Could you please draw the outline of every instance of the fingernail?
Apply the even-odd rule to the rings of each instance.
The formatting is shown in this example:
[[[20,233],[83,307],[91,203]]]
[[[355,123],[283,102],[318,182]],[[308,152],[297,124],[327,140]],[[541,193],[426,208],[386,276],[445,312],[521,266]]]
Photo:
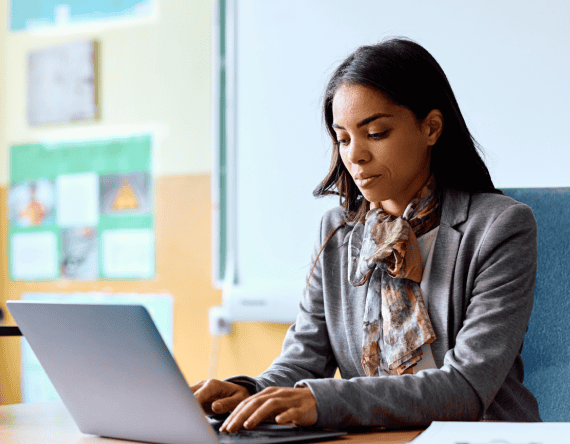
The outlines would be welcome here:
[[[250,424],[249,421],[245,421],[247,422],[244,422],[244,427],[248,429],[250,428]]]

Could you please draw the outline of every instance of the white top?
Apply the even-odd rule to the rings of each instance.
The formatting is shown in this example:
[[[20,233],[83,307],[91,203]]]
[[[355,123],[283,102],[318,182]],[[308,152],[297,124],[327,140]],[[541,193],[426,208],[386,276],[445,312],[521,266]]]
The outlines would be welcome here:
[[[429,302],[429,295],[427,291],[431,268],[434,246],[439,228],[439,226],[417,238],[421,248],[423,272],[422,279],[420,285],[423,297],[427,310]],[[413,367],[413,373],[415,374],[422,370],[430,368],[436,369],[437,367],[433,357],[430,344],[422,345],[423,356],[422,360],[417,365]]]

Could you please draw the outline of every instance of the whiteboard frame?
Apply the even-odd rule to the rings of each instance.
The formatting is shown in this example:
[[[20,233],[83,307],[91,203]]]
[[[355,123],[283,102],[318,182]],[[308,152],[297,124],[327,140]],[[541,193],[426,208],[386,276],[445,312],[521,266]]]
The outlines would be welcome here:
[[[214,287],[219,288],[237,283],[236,206],[237,208],[236,177],[236,121],[237,117],[236,106],[236,70],[235,5],[233,0],[216,0],[214,4],[213,67],[213,115],[212,144],[213,148],[211,185],[212,207],[212,279]]]

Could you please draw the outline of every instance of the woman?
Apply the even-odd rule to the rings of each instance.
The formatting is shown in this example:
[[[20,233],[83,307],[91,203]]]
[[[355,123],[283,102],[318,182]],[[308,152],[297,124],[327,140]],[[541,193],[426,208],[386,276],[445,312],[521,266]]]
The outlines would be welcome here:
[[[532,307],[536,269],[536,223],[529,207],[503,195],[495,186],[467,128],[444,72],[423,47],[407,39],[392,39],[377,45],[359,48],[338,67],[326,88],[323,117],[334,145],[331,170],[314,195],[340,194],[341,206],[324,214],[311,271],[296,323],[288,330],[281,355],[258,378],[236,377],[224,381],[210,380],[191,387],[207,413],[232,412],[220,430],[232,432],[243,426],[250,429],[263,420],[330,427],[427,425],[434,420],[477,420],[540,421],[536,399],[523,385],[523,364],[520,354]],[[338,366],[342,379],[332,378]]]

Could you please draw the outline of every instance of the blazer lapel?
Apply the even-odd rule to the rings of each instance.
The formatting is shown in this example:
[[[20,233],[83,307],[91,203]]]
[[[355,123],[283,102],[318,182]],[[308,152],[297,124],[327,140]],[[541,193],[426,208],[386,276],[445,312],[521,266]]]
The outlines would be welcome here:
[[[346,247],[346,258],[345,258],[347,266],[342,268],[346,275],[343,280],[344,286],[343,292],[346,296],[344,299],[346,303],[343,316],[345,321],[347,339],[347,345],[356,370],[359,376],[366,376],[361,363],[362,357],[362,348],[363,322],[367,291],[369,282],[367,281],[363,286],[357,287],[352,286],[349,281],[349,266],[348,268],[349,255],[348,248],[350,235],[358,222],[347,223],[347,228],[343,243]]]
[[[470,201],[470,195],[465,192],[453,190],[445,190],[443,198],[441,222],[435,243],[431,273],[428,286],[429,298],[429,304],[428,309],[433,328],[437,338],[431,345],[434,360],[438,368],[442,367],[445,354],[450,349],[450,342],[451,322],[449,309],[453,304],[452,300],[453,294],[452,289],[453,275],[458,252],[462,237],[462,233],[454,227],[464,222],[467,218]]]

